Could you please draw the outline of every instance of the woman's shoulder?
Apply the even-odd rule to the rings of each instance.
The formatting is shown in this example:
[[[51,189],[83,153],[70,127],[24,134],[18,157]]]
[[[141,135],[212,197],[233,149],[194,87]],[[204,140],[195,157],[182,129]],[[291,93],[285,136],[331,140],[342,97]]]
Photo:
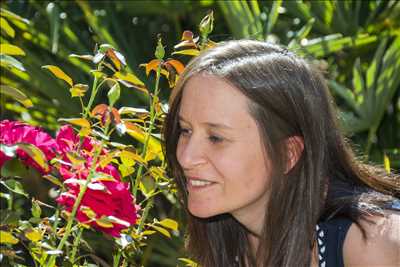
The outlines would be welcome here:
[[[400,266],[400,211],[388,210],[384,210],[384,216],[373,215],[366,217],[366,220],[360,220],[359,225],[352,223],[345,237],[343,248],[343,260],[345,266]],[[364,238],[363,233],[360,226],[365,230],[366,238]]]

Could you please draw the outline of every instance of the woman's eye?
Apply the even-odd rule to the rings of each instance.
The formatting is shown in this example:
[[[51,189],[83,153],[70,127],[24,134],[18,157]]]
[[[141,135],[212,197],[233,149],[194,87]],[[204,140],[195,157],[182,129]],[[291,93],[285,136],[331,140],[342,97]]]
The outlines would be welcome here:
[[[180,131],[180,135],[185,136],[189,136],[191,132],[189,129],[184,128],[180,128],[179,133]]]
[[[211,141],[209,142],[216,143],[221,143],[223,140],[223,138],[219,137],[220,136],[210,135],[208,139]]]

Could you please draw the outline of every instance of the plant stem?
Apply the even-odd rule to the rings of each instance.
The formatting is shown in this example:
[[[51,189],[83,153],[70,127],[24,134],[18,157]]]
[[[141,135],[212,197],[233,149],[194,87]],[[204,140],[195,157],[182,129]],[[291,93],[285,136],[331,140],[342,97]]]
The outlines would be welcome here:
[[[79,206],[87,189],[90,182],[95,172],[95,168],[97,160],[99,156],[104,145],[104,139],[93,157],[93,161],[89,174],[85,183],[80,189],[80,191],[77,198],[75,202],[71,213],[69,217],[64,235],[59,244],[56,250],[62,250],[64,245],[71,233],[72,226]],[[54,266],[56,256],[52,255],[47,263],[46,267]]]
[[[142,230],[147,217],[150,209],[153,206],[154,198],[150,198],[146,204],[146,205],[141,218],[140,221],[139,225],[137,229],[137,233],[140,233]]]
[[[143,150],[140,157],[145,158],[145,155],[146,157],[149,142],[151,135],[152,129],[153,129],[156,117],[155,106],[157,102],[156,102],[159,91],[159,84],[161,72],[161,66],[162,62],[160,62],[157,68],[156,81],[154,93],[153,97],[150,96],[150,124],[146,132],[146,138],[144,144]],[[136,199],[137,189],[138,189],[143,170],[143,165],[142,163],[139,167],[136,177],[132,192],[133,195]]]
[[[90,98],[87,106],[84,113],[84,118],[87,118],[89,112],[94,100],[97,93],[98,88],[97,84],[98,82],[98,78],[95,76],[93,84]]]
[[[81,227],[78,233],[78,235],[75,239],[73,245],[73,249],[71,253],[70,260],[70,262],[74,264],[76,252],[77,252],[77,248],[78,248],[82,233],[84,229],[82,228],[84,227]]]

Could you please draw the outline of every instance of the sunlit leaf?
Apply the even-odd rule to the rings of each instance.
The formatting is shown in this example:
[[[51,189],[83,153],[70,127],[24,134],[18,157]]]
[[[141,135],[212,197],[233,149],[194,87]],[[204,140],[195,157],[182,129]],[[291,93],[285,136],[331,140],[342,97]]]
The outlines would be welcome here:
[[[107,216],[107,218],[110,222],[126,226],[127,227],[129,227],[131,224],[130,223],[126,221],[121,219],[114,216]]]
[[[149,75],[150,71],[157,71],[158,67],[161,63],[161,61],[157,59],[154,59],[149,62],[150,63],[144,64],[140,64],[141,67],[145,67],[145,71],[147,76]]]
[[[31,241],[33,242],[37,242],[41,240],[42,238],[42,232],[39,230],[35,228],[29,228],[25,233],[25,237]]]
[[[165,236],[169,238],[171,238],[171,235],[168,230],[167,230],[162,227],[161,227],[154,225],[148,225],[152,228],[159,232]]]
[[[4,185],[7,189],[17,194],[24,195],[22,196],[28,197],[28,194],[25,192],[21,183],[13,179],[9,179],[5,181],[2,181],[1,179],[0,184]]]
[[[177,231],[178,229],[178,223],[174,220],[168,218],[166,219],[165,219],[159,222],[156,223],[159,224],[166,228],[173,229],[171,230]]]
[[[119,169],[120,172],[122,177],[125,177],[130,175],[134,173],[135,169],[134,167],[130,166],[123,165],[119,165],[118,169]]]
[[[391,172],[390,161],[389,157],[385,154],[384,155],[384,167],[387,173],[389,174]]]
[[[0,53],[8,55],[20,55],[24,56],[25,54],[25,53],[20,47],[10,44],[0,44]]]
[[[82,127],[86,128],[90,128],[90,124],[89,121],[83,118],[61,118],[57,121],[61,121],[65,122]]]
[[[111,106],[115,106],[114,105],[119,98],[120,96],[120,88],[119,83],[115,83],[108,92],[107,95],[109,101],[109,105]]]
[[[70,89],[71,97],[83,97],[88,89],[89,88],[88,85],[84,84],[76,84],[71,87]]]
[[[114,75],[115,78],[123,80],[133,84],[133,85],[144,86],[144,83],[135,75],[131,73],[125,73],[118,72],[114,73]]]
[[[6,20],[2,17],[0,17],[0,26],[1,30],[3,30],[8,35],[13,38],[15,37],[15,31],[8,22],[7,20]]]
[[[73,86],[73,82],[72,78],[68,76],[65,72],[58,67],[53,65],[44,65],[46,66],[42,66],[42,68],[47,69],[52,73],[58,78],[63,80],[68,83],[71,87]]]
[[[90,207],[84,206],[82,205],[80,208],[81,212],[85,214],[89,219],[93,219],[96,218],[96,214]]]
[[[183,55],[198,56],[200,53],[200,51],[196,49],[187,49],[178,51],[172,53],[172,55],[180,54]]]
[[[33,217],[36,218],[40,218],[41,214],[42,213],[41,208],[38,202],[39,201],[33,200],[32,199],[32,203],[31,212]]]
[[[195,262],[187,258],[178,258],[178,260],[186,264],[187,267],[199,267],[199,265]]]
[[[87,160],[83,157],[79,155],[74,151],[68,151],[66,154],[67,158],[69,159],[72,164],[73,167],[76,168],[79,166],[83,166],[86,161]]]
[[[115,49],[112,45],[108,44],[101,44],[99,47],[99,52],[104,53],[108,52],[106,51],[110,49],[116,50]]]
[[[17,146],[25,152],[42,168],[47,172],[48,170],[49,172],[49,165],[47,164],[47,160],[45,154],[38,148],[35,145],[26,143],[18,143]]]
[[[180,74],[182,73],[185,67],[180,61],[172,59],[173,60],[168,60],[164,63],[166,64],[170,64],[169,65],[173,66],[177,73]]]
[[[120,115],[131,114],[131,115],[140,114],[149,114],[149,111],[145,109],[141,108],[127,107],[121,107],[118,111]]]
[[[148,152],[146,155],[145,159],[146,161],[154,158],[157,156],[161,159],[163,159],[164,158],[160,141],[155,138],[151,136],[150,137],[148,144]],[[147,134],[140,128],[136,125],[132,123],[124,121],[127,128],[127,133],[139,141],[143,143],[145,142]]]
[[[106,217],[104,216],[100,217],[102,218],[96,219],[96,223],[100,226],[106,228],[110,228],[114,227],[113,223]]]
[[[123,55],[112,49],[108,49],[106,53],[107,57],[111,60],[118,71],[121,70],[122,65],[126,65],[126,61]]]
[[[17,89],[13,87],[5,85],[0,85],[0,93],[11,97],[16,100],[22,104],[27,108],[29,108],[33,106],[33,104],[32,102],[24,93]]]
[[[51,175],[46,175],[42,177],[44,178],[56,185],[60,186],[61,187],[63,186],[61,181],[57,178]]]
[[[135,165],[136,161],[140,161],[141,162],[143,161],[140,156],[141,155],[137,155],[135,152],[127,151],[129,150],[124,150],[119,154],[120,158],[123,165],[127,166],[131,166]]]
[[[88,188],[94,191],[101,191],[106,192],[107,190],[107,188],[101,183],[94,183],[92,182],[88,184]]]
[[[91,55],[82,55],[72,54],[70,55],[69,56],[69,57],[82,59],[86,60],[93,61],[93,56]]]
[[[3,8],[0,8],[0,15],[3,17],[5,17],[22,22],[25,24],[29,24],[30,23],[29,20],[26,19],[10,11]]]
[[[13,245],[18,243],[19,241],[18,239],[13,236],[10,232],[5,232],[7,231],[0,230],[0,244],[11,244]]]
[[[114,177],[108,174],[101,172],[96,172],[93,176],[91,181],[94,182],[105,182],[109,181],[114,182],[117,180]]]
[[[0,54],[0,64],[7,67],[14,67],[22,71],[25,71],[25,69],[22,64],[21,62],[14,58],[14,57],[2,54]]]

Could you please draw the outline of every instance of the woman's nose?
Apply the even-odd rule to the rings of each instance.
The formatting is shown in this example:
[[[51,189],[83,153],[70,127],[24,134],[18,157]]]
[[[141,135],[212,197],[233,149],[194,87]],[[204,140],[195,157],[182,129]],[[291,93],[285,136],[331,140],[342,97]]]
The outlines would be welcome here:
[[[179,163],[183,169],[192,169],[205,163],[206,163],[205,143],[204,145],[198,140],[192,136],[186,140],[182,140],[178,143],[177,154],[177,158]]]

